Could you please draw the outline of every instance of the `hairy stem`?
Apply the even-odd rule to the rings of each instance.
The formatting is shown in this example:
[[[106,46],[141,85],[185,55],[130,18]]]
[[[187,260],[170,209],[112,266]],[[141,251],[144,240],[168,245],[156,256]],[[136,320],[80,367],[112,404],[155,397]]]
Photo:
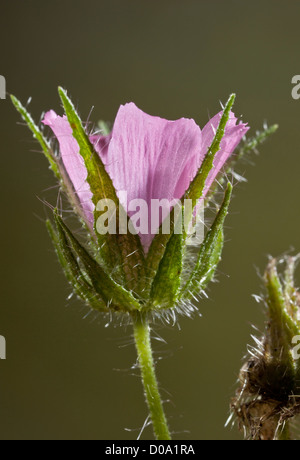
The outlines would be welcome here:
[[[135,318],[133,326],[134,326],[134,335],[143,384],[145,393],[146,400],[149,410],[152,422],[154,433],[157,440],[169,440],[171,439],[166,418],[165,416],[156,378],[153,358],[151,346],[150,331],[150,327],[147,319],[140,314],[138,314]]]

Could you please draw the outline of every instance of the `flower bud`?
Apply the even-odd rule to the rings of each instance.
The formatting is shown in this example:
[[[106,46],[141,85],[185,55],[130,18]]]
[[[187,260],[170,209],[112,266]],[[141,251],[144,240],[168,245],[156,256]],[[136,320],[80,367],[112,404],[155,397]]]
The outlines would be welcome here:
[[[294,285],[294,275],[295,267],[298,257],[285,256],[281,260],[270,258],[264,276],[265,294],[262,299],[266,309],[267,319],[263,336],[259,338],[254,337],[255,347],[249,347],[249,355],[241,370],[239,379],[240,385],[232,402],[232,409],[238,420],[240,427],[248,439],[261,440],[287,439],[291,436],[289,423],[300,411],[300,360],[295,345],[300,339],[300,298],[298,289]],[[278,272],[282,265],[284,266],[283,273]]]

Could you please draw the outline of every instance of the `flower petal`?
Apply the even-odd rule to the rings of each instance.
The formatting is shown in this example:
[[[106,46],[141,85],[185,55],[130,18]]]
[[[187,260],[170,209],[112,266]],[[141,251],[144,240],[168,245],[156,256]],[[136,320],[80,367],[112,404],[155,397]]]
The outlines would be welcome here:
[[[79,153],[79,147],[77,142],[72,135],[72,130],[66,116],[60,117],[52,110],[45,114],[43,121],[43,123],[51,128],[59,142],[62,161],[74,188],[74,192],[78,197],[85,215],[90,226],[93,227],[93,218],[94,206],[92,200],[92,194],[86,180],[87,176],[87,171],[85,167],[83,159]]]
[[[151,116],[138,109],[133,102],[120,107],[111,134],[107,136],[97,135],[90,136],[90,140],[105,165],[107,171],[111,178],[119,196],[122,205],[127,209],[127,204],[134,200],[139,199],[146,201],[149,214],[144,216],[148,222],[148,229],[140,235],[145,251],[149,247],[154,235],[151,231],[151,203],[152,199],[161,200],[168,200],[171,205],[172,200],[182,198],[196,174],[212,142],[223,112],[219,113],[208,122],[202,132],[193,120],[184,118],[174,121],[170,121],[157,117]],[[51,127],[60,144],[60,150],[63,163],[73,185],[89,224],[93,227],[94,209],[91,192],[87,181],[87,171],[79,151],[79,147],[72,134],[72,130],[65,115],[61,118],[52,110],[45,114],[43,123]],[[203,196],[204,197],[227,160],[249,128],[243,123],[238,123],[232,111],[220,147],[214,161],[214,168],[209,174]],[[156,227],[161,224],[163,217],[161,213]],[[144,208],[140,208],[139,214],[143,219],[143,212]],[[136,211],[130,209],[129,216],[133,216]],[[163,212],[167,213],[171,210],[165,208]],[[152,227],[152,232],[158,230]],[[127,192],[125,196],[121,192]]]
[[[224,165],[239,143],[249,129],[248,125],[241,122],[237,124],[237,119],[232,111],[231,113],[225,129],[225,133],[222,139],[219,152],[216,155],[214,161],[214,167],[210,172],[207,179],[203,197],[205,196],[212,184]],[[212,142],[222,116],[223,112],[221,111],[210,120],[205,126],[202,131],[202,147],[205,155]]]
[[[170,121],[146,114],[136,107],[132,102],[120,107],[114,125],[110,142],[107,153],[99,152],[117,191],[127,191],[128,202],[137,198],[145,200],[148,206],[149,224],[148,235],[141,235],[142,244],[147,249],[154,235],[151,235],[150,215],[152,199],[166,199],[170,201],[181,198],[196,173],[201,151],[201,133],[200,129],[193,120],[184,118],[174,121]],[[128,204],[122,202],[123,206]]]

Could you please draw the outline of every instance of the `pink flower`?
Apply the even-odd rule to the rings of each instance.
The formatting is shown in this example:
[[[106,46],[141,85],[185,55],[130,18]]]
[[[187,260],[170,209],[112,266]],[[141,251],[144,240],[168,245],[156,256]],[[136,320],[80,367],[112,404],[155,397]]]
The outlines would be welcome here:
[[[211,119],[201,131],[194,120],[184,118],[174,121],[170,121],[146,114],[136,107],[132,102],[120,107],[115,120],[112,132],[109,136],[94,135],[89,138],[102,160],[117,192],[126,191],[128,202],[137,198],[145,200],[149,207],[152,199],[165,199],[170,200],[182,198],[190,183],[195,176],[210,146],[222,115],[222,111]],[[73,184],[89,224],[93,224],[94,205],[92,201],[92,194],[86,181],[87,173],[83,160],[79,153],[79,147],[72,134],[72,130],[65,116],[61,117],[51,110],[44,116],[43,124],[50,126],[59,142],[62,160],[65,168]],[[210,171],[202,199],[211,186],[214,180],[249,128],[244,123],[238,122],[232,111],[221,143],[220,151],[215,155],[214,168]],[[140,235],[143,246],[147,250],[153,237],[150,232],[146,235]],[[127,203],[123,203],[120,195],[121,204],[126,207]]]

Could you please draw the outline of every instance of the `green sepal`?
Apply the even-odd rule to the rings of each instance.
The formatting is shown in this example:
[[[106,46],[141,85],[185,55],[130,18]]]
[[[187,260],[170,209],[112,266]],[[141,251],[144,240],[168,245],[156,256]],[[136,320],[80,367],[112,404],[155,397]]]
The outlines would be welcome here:
[[[20,114],[22,118],[28,126],[32,133],[34,138],[37,140],[42,148],[44,154],[49,162],[50,166],[56,177],[60,180],[61,176],[58,164],[57,159],[54,154],[49,143],[38,126],[35,123],[31,116],[27,110],[22,104],[14,95],[10,95],[12,102],[16,109]]]
[[[225,129],[230,116],[230,112],[234,103],[236,95],[232,94],[229,98],[226,104],[220,121],[213,140],[195,178],[194,178],[184,196],[184,199],[191,199],[193,203],[193,208],[195,207],[198,201],[201,197],[203,193],[205,186],[206,181],[209,174],[213,167],[213,161],[216,155],[220,149],[220,145],[223,137],[225,133]]]
[[[32,133],[34,138],[38,141],[46,158],[50,164],[50,168],[53,172],[55,176],[59,181],[62,190],[66,193],[75,213],[77,214],[85,228],[90,234],[90,229],[86,222],[82,209],[77,196],[74,192],[73,186],[63,166],[59,157],[55,155],[48,140],[44,137],[43,133],[35,123],[30,114],[27,110],[15,96],[10,95],[13,104]]]
[[[273,357],[278,355],[278,359],[282,359],[282,354],[285,350],[289,350],[292,346],[292,337],[300,333],[299,327],[297,323],[289,314],[286,308],[285,297],[280,279],[276,267],[276,259],[271,259],[266,270],[264,277],[267,294],[266,302],[268,307],[268,311],[270,322],[270,327],[268,336],[269,338],[269,346],[272,351],[271,353]]]
[[[85,301],[87,305],[93,309],[104,312],[109,311],[108,305],[100,296],[86,278],[81,269],[72,251],[71,251],[69,243],[64,232],[60,231],[60,226],[57,232],[49,220],[48,219],[46,222],[47,229],[54,246],[58,259],[63,269],[65,275],[70,284],[71,284],[76,295]]]
[[[131,292],[127,290],[113,280],[109,274],[93,259],[82,245],[78,241],[64,223],[61,217],[54,211],[54,217],[58,233],[65,236],[64,237],[68,240],[72,250],[82,265],[94,289],[108,305],[112,304],[115,310],[119,310],[129,312],[136,310],[140,310],[141,306],[138,300],[133,296]]]
[[[154,278],[150,294],[150,305],[160,308],[172,308],[176,303],[180,286],[183,263],[184,243],[183,232],[179,234],[173,233],[167,244],[165,251],[157,272]]]
[[[59,87],[58,92],[65,110],[66,115],[73,132],[73,136],[76,140],[79,146],[81,155],[85,163],[88,174],[87,181],[89,184],[93,197],[93,201],[95,208],[101,199],[110,199],[114,201],[117,206],[118,204],[118,200],[115,189],[102,161],[92,145],[86,132],[83,126],[80,118],[73,104],[64,89]]]
[[[89,185],[93,196],[92,200],[95,206],[94,217],[94,229],[98,239],[100,255],[106,267],[114,274],[114,278],[120,282],[126,281],[128,287],[140,292],[143,288],[139,288],[140,280],[144,278],[144,256],[142,247],[138,235],[133,235],[127,230],[126,234],[118,234],[120,212],[125,215],[128,223],[128,217],[125,211],[120,204],[113,184],[100,157],[95,150],[89,139],[82,124],[81,120],[73,104],[64,89],[60,88],[58,90],[70,125],[73,131],[73,136],[76,140],[80,149],[80,154],[84,160],[87,171],[87,181]],[[117,234],[108,233],[104,235],[100,235],[97,231],[97,220],[102,213],[97,209],[97,205],[100,200],[112,200],[116,208],[116,222]]]
[[[235,94],[232,94],[229,98],[226,104],[220,121],[213,140],[199,169],[196,175],[182,199],[192,199],[192,210],[194,208],[201,197],[203,193],[206,181],[210,171],[213,167],[213,161],[220,148],[220,144],[225,132],[225,128],[229,118],[231,110],[235,100]],[[154,238],[150,247],[146,260],[147,276],[151,282],[151,273],[156,273],[168,242],[173,232],[175,222],[174,221],[174,208],[170,214],[170,234],[162,234],[160,231]],[[192,220],[192,212],[189,219]],[[187,224],[184,228],[188,228]],[[183,237],[187,237],[185,233]]]
[[[264,276],[265,284],[267,292],[266,302],[268,309],[269,320],[264,345],[264,353],[265,363],[264,380],[266,381],[271,392],[283,394],[287,397],[292,394],[295,387],[296,379],[296,371],[297,363],[294,362],[292,351],[292,339],[295,335],[299,335],[299,330],[298,326],[286,310],[285,299],[280,278],[279,277],[276,266],[276,260],[272,259],[269,263]]]
[[[182,288],[180,294],[180,300],[186,300],[198,294],[200,291],[205,289],[207,285],[212,279],[215,273],[216,268],[220,260],[223,247],[224,238],[223,231],[224,222],[227,215],[232,193],[232,184],[228,182],[227,186],[222,204],[217,215],[200,248],[195,266],[188,280]]]

